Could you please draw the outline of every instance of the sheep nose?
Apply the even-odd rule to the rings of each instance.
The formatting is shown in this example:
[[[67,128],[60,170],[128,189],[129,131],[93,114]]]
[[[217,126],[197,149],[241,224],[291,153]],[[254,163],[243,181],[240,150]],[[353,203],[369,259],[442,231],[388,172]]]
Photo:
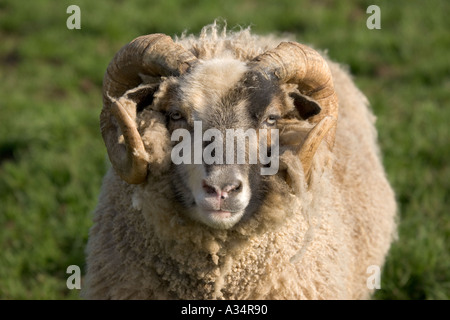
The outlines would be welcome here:
[[[221,189],[220,195],[221,199],[225,199],[228,198],[229,193],[235,192],[239,192],[241,189],[241,181],[238,180],[230,184],[225,185],[224,188]]]
[[[225,199],[228,198],[230,193],[235,192],[240,192],[242,183],[239,179],[230,183],[225,183],[222,188],[215,185],[208,184],[204,179],[203,181],[203,188],[207,194],[214,195],[221,198],[221,199]]]

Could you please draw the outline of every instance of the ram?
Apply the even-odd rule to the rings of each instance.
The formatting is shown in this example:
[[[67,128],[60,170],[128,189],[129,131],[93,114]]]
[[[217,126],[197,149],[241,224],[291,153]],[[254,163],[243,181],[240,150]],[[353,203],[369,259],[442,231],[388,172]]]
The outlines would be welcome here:
[[[370,265],[381,268],[396,232],[396,206],[394,194],[386,178],[379,151],[373,115],[364,96],[355,86],[347,71],[310,47],[289,40],[251,34],[249,28],[230,33],[214,24],[205,27],[199,36],[187,35],[174,39],[161,33],[138,37],[120,50],[108,66],[103,83],[103,107],[100,118],[101,130],[112,166],[104,179],[87,246],[87,271],[82,290],[83,297],[99,299],[369,299],[373,291],[368,283]],[[260,150],[265,146],[265,157],[277,164],[275,172],[263,175],[261,169],[270,166],[259,159],[248,161],[253,150]],[[215,161],[206,162],[201,156],[197,161],[173,161],[176,156],[188,159],[188,145],[194,150],[198,146]],[[239,152],[244,152],[245,162],[233,161]],[[235,134],[231,139],[224,138],[231,129]],[[250,139],[249,130],[255,132],[257,139]],[[247,142],[240,145],[233,140]]]

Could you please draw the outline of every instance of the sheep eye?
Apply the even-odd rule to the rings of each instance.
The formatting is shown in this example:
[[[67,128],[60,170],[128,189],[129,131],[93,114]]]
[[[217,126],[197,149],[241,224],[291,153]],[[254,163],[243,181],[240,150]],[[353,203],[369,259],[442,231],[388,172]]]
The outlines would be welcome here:
[[[270,125],[271,126],[276,124],[276,122],[279,117],[275,115],[270,115],[266,120],[267,125]]]
[[[170,114],[170,118],[175,121],[178,120],[179,120],[183,117],[182,116],[180,112],[173,112]]]

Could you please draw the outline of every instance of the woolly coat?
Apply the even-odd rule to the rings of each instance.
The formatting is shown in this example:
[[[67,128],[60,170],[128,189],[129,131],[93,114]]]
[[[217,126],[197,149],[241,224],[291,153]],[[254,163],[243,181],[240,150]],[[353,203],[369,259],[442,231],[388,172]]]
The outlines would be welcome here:
[[[309,186],[305,181],[300,161],[289,152],[282,155],[280,160],[294,179],[293,187],[288,187],[278,175],[272,177],[270,190],[260,210],[250,219],[242,221],[230,230],[214,230],[183,215],[183,208],[175,199],[171,186],[170,155],[170,137],[156,112],[137,120],[147,150],[153,159],[147,181],[140,185],[130,185],[120,179],[112,167],[105,176],[87,246],[87,272],[81,292],[85,298],[105,299],[369,299],[373,291],[367,285],[368,267],[373,265],[382,267],[396,230],[395,220],[396,206],[393,192],[386,178],[377,144],[377,137],[374,125],[375,119],[369,108],[367,99],[355,86],[347,72],[337,64],[329,62],[339,102],[339,112],[335,145],[332,153],[322,145],[314,158]],[[281,40],[253,36],[246,30],[233,34],[218,34],[216,29],[204,30],[199,38],[188,36],[176,40],[202,59],[228,54],[243,60],[254,57]]]

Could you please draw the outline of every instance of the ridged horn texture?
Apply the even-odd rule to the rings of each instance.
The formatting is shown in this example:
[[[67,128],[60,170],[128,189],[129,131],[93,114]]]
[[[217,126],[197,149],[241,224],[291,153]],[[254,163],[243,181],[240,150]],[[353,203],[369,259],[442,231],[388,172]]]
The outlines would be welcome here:
[[[330,116],[326,116],[311,130],[307,136],[305,141],[301,147],[298,154],[302,163],[305,174],[307,180],[309,180],[310,174],[310,169],[312,164],[312,160],[321,142],[324,138],[336,124],[336,119]]]
[[[103,107],[100,117],[101,132],[106,146],[109,158],[114,168],[123,180],[131,184],[138,184],[145,181],[148,170],[148,157],[141,138],[138,132],[135,121],[136,115],[135,105],[119,99],[128,90],[138,86],[142,81],[139,75],[143,74],[155,77],[168,76],[179,76],[185,72],[198,60],[193,54],[180,45],[175,43],[169,36],[162,34],[152,34],[139,37],[127,44],[114,56],[107,69],[103,82]]]
[[[323,139],[325,139],[330,149],[332,149],[334,145],[337,118],[338,114],[338,99],[334,89],[331,72],[327,63],[323,57],[316,51],[307,46],[294,42],[282,42],[275,49],[267,51],[255,58],[253,62],[253,68],[269,77],[275,76],[281,83],[293,83],[298,85],[298,89],[318,102],[323,110],[319,114],[307,120],[319,127],[312,129],[298,154],[301,160],[304,169],[305,175],[309,176],[309,172],[314,154]]]

